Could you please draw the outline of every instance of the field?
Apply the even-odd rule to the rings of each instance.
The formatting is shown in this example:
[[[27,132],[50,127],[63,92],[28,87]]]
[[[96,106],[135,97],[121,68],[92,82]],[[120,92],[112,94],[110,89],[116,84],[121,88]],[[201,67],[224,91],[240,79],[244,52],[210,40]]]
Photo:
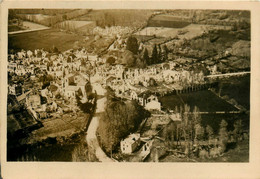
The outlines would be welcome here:
[[[174,22],[179,21],[184,21],[182,22],[187,21],[185,22],[190,21],[191,21],[191,18],[186,17],[182,16],[173,15],[165,14],[160,14],[162,15],[157,15],[150,20],[163,21],[176,21]]]
[[[181,39],[185,38],[187,39],[191,39],[197,36],[199,36],[203,34],[205,30],[214,29],[227,29],[227,30],[231,28],[230,26],[226,26],[208,25],[191,24],[183,28],[176,28],[158,27],[147,27],[136,33],[136,35],[148,35],[150,36],[155,35],[158,37],[174,37],[178,36]],[[183,34],[179,31],[183,31]],[[185,32],[187,33],[184,33]]]
[[[43,28],[47,27],[46,26],[34,23],[27,21],[23,21],[23,26],[27,28],[29,30],[35,30]]]
[[[30,141],[40,141],[45,139],[49,137],[53,137],[68,136],[74,133],[76,133],[82,130],[85,126],[87,122],[88,119],[89,121],[88,115],[86,115],[81,112],[76,115],[65,114],[61,117],[56,118],[54,117],[48,119],[44,119],[42,122],[44,127],[41,128],[32,132],[27,140]]]
[[[119,9],[111,9],[109,10],[93,10],[89,13],[80,17],[73,19],[75,20],[94,21],[96,21],[98,26],[102,27],[115,25],[116,26],[123,26],[138,27],[142,26],[147,23],[148,18],[152,15],[154,10],[133,10],[123,9],[125,10]]]
[[[189,25],[190,23],[191,22],[179,21],[165,21],[165,20],[163,21],[151,20],[149,21],[147,26],[150,27],[162,27],[177,28],[183,28]]]
[[[71,34],[59,31],[59,30],[50,29],[50,30],[32,32],[13,35],[9,35],[8,38],[8,48],[11,49],[20,50],[22,49],[27,50],[31,50],[44,48],[44,49],[48,50],[54,46],[56,46],[60,51],[64,51],[73,48],[75,40],[76,41],[82,41],[84,37],[75,34]]]
[[[40,22],[52,17],[54,16],[39,14],[17,14],[17,16],[31,21],[35,21]]]
[[[184,105],[184,103],[189,105],[192,110],[196,105],[200,110],[202,112],[206,112],[225,111],[236,111],[237,109],[230,104],[220,98],[214,94],[210,91],[206,90],[202,91],[200,91],[189,93],[180,94],[180,95],[165,96],[160,99],[161,103],[164,108],[175,109],[175,106],[179,106]]]
[[[94,24],[96,23],[92,21],[74,21],[68,20],[70,21],[64,21],[56,25],[59,27],[63,27],[67,25],[67,26],[71,26],[76,29],[83,27],[87,25],[95,23]]]
[[[60,52],[75,48],[84,47],[86,48],[89,53],[93,52],[94,51],[98,54],[102,52],[104,50],[113,42],[113,38],[101,38],[97,40],[94,40],[94,36],[88,36],[90,37],[86,40],[85,36],[73,33],[66,33],[66,32],[54,29],[49,29],[49,30],[30,32],[29,32],[18,34],[9,35],[8,38],[8,49],[13,49],[16,51],[18,51],[22,49],[27,50],[44,49],[48,51],[49,49],[53,48],[53,46],[57,47]]]
[[[160,14],[162,15],[157,15],[150,19],[147,26],[150,27],[161,27],[178,28],[182,28],[188,26],[190,23],[191,25],[191,18],[186,18],[178,16],[174,16],[166,14]]]
[[[83,9],[65,10],[61,10],[49,9],[43,10],[39,9],[27,10],[24,9],[20,10],[15,9],[10,11],[11,12],[24,20],[28,20],[34,22],[48,26],[52,26],[56,24],[65,20],[69,20],[86,14],[90,12],[92,10],[88,9]]]

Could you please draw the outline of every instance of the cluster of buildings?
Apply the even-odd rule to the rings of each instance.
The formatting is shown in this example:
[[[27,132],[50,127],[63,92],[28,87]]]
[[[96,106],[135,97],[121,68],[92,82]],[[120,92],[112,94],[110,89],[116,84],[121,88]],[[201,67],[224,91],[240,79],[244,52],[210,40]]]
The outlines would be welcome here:
[[[101,57],[97,55],[90,54],[83,48],[76,50],[70,50],[60,53],[50,53],[43,50],[27,51],[23,50],[17,53],[8,55],[8,68],[9,76],[11,76],[8,87],[8,91],[10,95],[14,95],[19,103],[25,106],[32,116],[36,119],[41,120],[49,117],[53,114],[58,115],[68,111],[75,111],[79,110],[76,96],[79,96],[82,103],[89,101],[87,93],[87,86],[90,84],[92,88],[91,90],[99,95],[105,95],[106,91],[106,87],[110,87],[114,92],[117,97],[129,100],[135,100],[146,109],[150,111],[161,111],[161,104],[158,97],[170,91],[183,89],[186,86],[190,86],[198,84],[205,84],[203,72],[197,73],[179,68],[177,63],[173,61],[166,62],[149,66],[143,69],[139,68],[128,68],[121,64],[111,64],[107,63],[107,56]],[[140,146],[140,136],[134,134],[121,142],[121,149],[123,153],[130,153]],[[142,149],[146,155],[151,147],[151,142],[145,142]],[[117,38],[117,44],[125,45],[125,41],[121,38]]]
[[[16,94],[15,88],[22,84],[13,83],[8,86],[9,94],[21,96],[28,96],[28,101],[30,94],[26,94],[32,89],[38,91],[38,96],[47,98],[47,104],[52,105],[55,101],[57,96],[61,96],[65,100],[69,102],[70,108],[76,108],[76,95],[80,94],[83,102],[87,101],[86,84],[90,83],[92,87],[93,92],[97,92],[98,95],[104,95],[106,86],[108,86],[115,91],[116,96],[127,99],[137,101],[148,110],[161,110],[161,105],[157,97],[161,94],[176,89],[182,89],[184,85],[200,84],[204,83],[204,76],[202,72],[198,73],[184,70],[176,70],[176,63],[171,61],[150,66],[144,69],[134,68],[127,68],[123,65],[111,65],[106,63],[106,59],[104,59],[95,55],[88,54],[86,50],[83,48],[76,50],[69,50],[59,54],[55,54],[49,53],[43,50],[27,51],[22,50],[21,52],[9,55],[8,73],[18,76],[23,76],[28,75],[32,86],[24,89],[21,94]],[[34,109],[32,106],[43,106],[36,102],[40,100],[35,100],[35,104],[27,103],[28,107]],[[43,84],[47,82],[43,79],[50,83],[47,88],[43,88]],[[43,107],[42,111],[45,111]]]

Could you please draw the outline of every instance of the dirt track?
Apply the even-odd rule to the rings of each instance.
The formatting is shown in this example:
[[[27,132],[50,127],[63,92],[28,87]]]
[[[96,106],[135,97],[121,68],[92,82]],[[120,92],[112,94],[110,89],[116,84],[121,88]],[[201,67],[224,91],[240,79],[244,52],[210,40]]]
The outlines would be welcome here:
[[[98,140],[96,134],[97,129],[99,124],[99,117],[95,115],[94,116],[89,126],[87,133],[86,138],[88,145],[90,145],[94,149],[96,157],[97,157],[100,162],[114,162],[114,160],[113,160],[107,156],[101,148],[98,142]],[[97,105],[96,114],[99,113],[104,112],[104,107],[106,100],[105,96],[104,98],[98,99],[97,101]]]

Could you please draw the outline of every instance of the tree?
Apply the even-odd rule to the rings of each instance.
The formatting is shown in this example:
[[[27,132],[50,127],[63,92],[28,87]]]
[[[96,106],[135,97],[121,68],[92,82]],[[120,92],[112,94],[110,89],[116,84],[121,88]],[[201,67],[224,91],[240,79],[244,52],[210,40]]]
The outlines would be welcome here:
[[[198,140],[203,140],[204,138],[205,131],[203,127],[199,124],[196,124],[194,128],[195,128],[195,139]]]
[[[160,45],[158,45],[158,53],[157,57],[158,55],[157,63],[160,63],[162,60],[162,50]]]
[[[206,127],[206,131],[207,139],[209,140],[213,139],[214,135],[214,132],[211,126],[207,125]]]
[[[127,41],[126,46],[126,50],[128,50],[135,54],[139,53],[138,52],[138,46],[139,48],[138,42],[136,38],[132,36],[130,36]]]
[[[63,15],[62,16],[63,20],[67,20],[67,15],[65,14]]]
[[[132,67],[136,65],[136,56],[133,54],[134,53],[128,50],[125,50],[122,55],[122,58],[120,59],[122,64],[124,64],[128,67]]]
[[[155,64],[158,63],[158,54],[157,47],[156,43],[153,47],[151,60],[151,64]]]
[[[146,64],[150,65],[150,59],[148,54],[148,50],[145,48],[143,56],[143,61],[147,63]]]
[[[50,82],[54,80],[53,77],[53,76],[46,74],[45,74],[39,78],[39,82],[42,82],[43,84],[42,89],[44,89],[50,85]]]
[[[145,61],[140,58],[137,58],[136,61],[136,67],[139,68],[145,68],[147,65]]]
[[[222,120],[220,124],[219,135],[220,145],[222,149],[222,152],[224,152],[226,148],[226,145],[228,141],[228,137],[227,126],[228,125],[226,121],[224,120]]]
[[[59,51],[57,47],[55,46],[53,46],[52,52],[55,53],[59,53]]]
[[[166,45],[163,45],[162,54],[162,61],[164,62],[168,59],[168,55],[169,51]]]
[[[195,106],[193,110],[193,118],[195,125],[197,124],[201,124],[202,118],[201,117],[199,108],[196,106]]]
[[[184,138],[185,144],[185,154],[188,155],[190,154],[190,142],[192,139],[192,120],[190,120],[190,114],[189,116],[190,109],[190,105],[189,107],[186,103],[184,106],[184,108],[181,108],[180,111],[182,116],[182,120],[180,125],[181,137]]]
[[[92,92],[92,84],[91,86],[90,82],[89,82],[85,84],[85,90],[88,97]]]
[[[234,127],[233,134],[235,139],[238,140],[242,133],[242,129],[243,127],[241,118],[240,120],[236,120],[234,123]]]
[[[111,65],[115,63],[116,59],[115,58],[110,56],[106,61],[106,63],[110,64]]]

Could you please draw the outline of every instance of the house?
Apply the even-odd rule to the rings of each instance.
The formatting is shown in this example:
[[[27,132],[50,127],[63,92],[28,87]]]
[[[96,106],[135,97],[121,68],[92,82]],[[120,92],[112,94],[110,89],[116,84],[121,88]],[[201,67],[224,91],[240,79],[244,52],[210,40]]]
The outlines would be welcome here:
[[[14,95],[16,95],[16,90],[15,89],[16,85],[14,84],[12,85],[8,85],[8,93]]]
[[[27,106],[28,106],[35,109],[38,108],[42,107],[41,106],[41,100],[40,95],[36,94],[31,94],[33,95],[29,95],[26,99],[26,102]]]
[[[38,116],[40,119],[44,119],[48,118],[48,116],[47,112],[41,111],[42,112],[38,112]]]
[[[138,98],[138,94],[133,90],[132,90],[130,95],[132,100],[137,100]]]
[[[145,106],[145,109],[150,110],[161,110],[161,103],[159,102],[157,97],[153,95],[151,95],[151,96],[147,98]]]
[[[17,75],[21,76],[25,74],[26,72],[23,65],[21,64],[19,64],[16,69],[15,72]]]
[[[76,92],[80,89],[83,97],[86,97],[86,93],[85,86],[87,82],[87,78],[80,74],[76,74],[74,75],[70,75],[65,78],[63,82],[63,93],[65,98],[67,99],[71,98],[75,98],[76,96]]]
[[[122,153],[129,154],[131,154],[134,150],[138,149],[137,148],[140,144],[140,134],[130,134],[128,137],[120,142],[120,146]]]
[[[8,63],[8,72],[15,72],[17,68],[17,64],[13,62],[9,62],[11,63]]]
[[[180,79],[180,75],[179,72],[170,70],[166,70],[164,71],[163,72],[163,77],[165,81],[171,83],[175,81],[178,81]]]

